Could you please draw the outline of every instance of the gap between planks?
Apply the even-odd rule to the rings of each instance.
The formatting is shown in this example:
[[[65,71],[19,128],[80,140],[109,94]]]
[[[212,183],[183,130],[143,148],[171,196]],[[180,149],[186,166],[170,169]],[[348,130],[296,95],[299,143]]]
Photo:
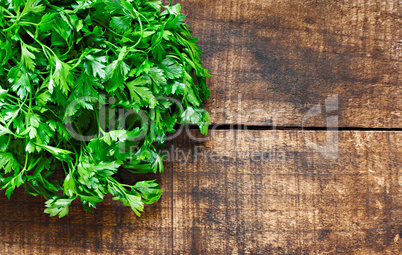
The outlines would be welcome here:
[[[209,130],[226,130],[230,131],[259,130],[297,130],[302,131],[300,130],[313,131],[381,131],[398,132],[402,131],[402,128],[374,128],[352,127],[313,127],[291,126],[282,126],[260,125],[256,125],[234,124],[215,124],[209,126]],[[200,129],[197,125],[193,124],[188,125],[184,126],[185,129],[194,130]],[[180,129],[180,125],[176,125],[174,129]]]

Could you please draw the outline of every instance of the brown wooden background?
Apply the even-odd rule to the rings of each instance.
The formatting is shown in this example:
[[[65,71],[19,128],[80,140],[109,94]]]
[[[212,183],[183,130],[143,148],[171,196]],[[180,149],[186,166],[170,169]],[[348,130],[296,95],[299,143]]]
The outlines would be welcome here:
[[[204,141],[195,141],[186,134],[181,135],[167,146],[191,154],[186,164],[182,156],[167,163],[166,172],[157,176],[164,188],[164,196],[158,204],[147,207],[142,217],[138,218],[127,208],[109,198],[93,213],[84,213],[78,203],[73,205],[69,216],[62,219],[48,217],[43,212],[43,199],[27,196],[19,189],[9,202],[4,195],[0,195],[0,254],[272,254],[402,254],[402,2],[398,0],[247,0],[189,0],[180,1],[191,25],[205,53],[204,63],[211,71],[212,77],[208,82],[213,94],[205,107],[211,112],[213,124],[226,124],[215,131]],[[331,158],[309,146],[306,140],[323,145],[334,133],[339,141],[338,158]],[[323,113],[307,120],[302,131],[302,121],[307,111],[319,103]],[[338,133],[326,130],[328,116],[338,116],[340,129]],[[337,109],[325,105],[327,99],[334,95],[338,97],[339,105]],[[232,124],[243,124],[254,130],[225,130]],[[133,181],[130,174],[122,173],[120,177],[129,183]],[[195,155],[195,150],[203,151],[206,158]],[[195,137],[201,137],[194,131],[190,131]]]

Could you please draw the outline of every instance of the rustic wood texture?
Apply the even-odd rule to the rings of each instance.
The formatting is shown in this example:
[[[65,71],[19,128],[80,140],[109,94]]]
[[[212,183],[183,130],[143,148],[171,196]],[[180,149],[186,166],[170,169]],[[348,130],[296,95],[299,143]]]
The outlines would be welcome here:
[[[23,189],[17,189],[9,202],[2,191],[0,195],[0,254],[126,254],[171,254],[173,242],[172,235],[172,192],[171,171],[172,167],[168,164],[166,173],[157,177],[165,191],[160,201],[156,204],[146,207],[142,217],[138,218],[131,209],[108,197],[98,207],[93,213],[83,211],[81,206],[78,202],[71,205],[69,215],[61,219],[55,217],[51,218],[43,212],[45,200],[39,197],[28,196]],[[131,173],[130,178],[125,179],[126,183],[134,183],[133,175]],[[149,178],[155,180],[155,175]]]
[[[339,125],[343,127],[382,128],[402,128],[402,122],[402,2],[398,0],[346,0],[342,1],[326,0],[283,0],[279,1],[267,0],[209,0],[205,1],[189,0],[182,2],[184,12],[188,14],[188,21],[200,41],[205,54],[204,63],[211,71],[212,79],[208,82],[213,94],[205,106],[211,111],[212,121],[217,124],[229,124],[236,123],[260,125],[301,126],[304,114],[313,106],[323,102],[332,95],[339,95]],[[306,121],[305,126],[325,126],[325,118],[316,117]]]
[[[212,140],[200,143],[189,141],[179,142],[176,149],[191,152],[190,163],[174,165],[174,205],[173,209],[174,225],[174,248],[176,254],[402,254],[402,199],[401,195],[402,187],[402,147],[394,146],[402,143],[402,133],[386,132],[340,132],[338,158],[330,159],[306,145],[306,139],[318,143],[325,143],[327,132],[277,131],[242,131],[238,132],[218,131]],[[204,156],[197,156],[196,150],[205,152]]]
[[[43,214],[43,199],[26,196],[19,190],[10,202],[4,196],[0,196],[0,254],[131,254],[400,254],[402,250],[402,195],[402,148],[394,145],[401,144],[402,132],[373,132],[347,131],[339,132],[339,145],[338,158],[330,158],[307,145],[306,140],[325,145],[328,132],[272,131],[217,131],[212,133],[207,141],[195,141],[184,133],[166,148],[170,151],[170,161],[167,165],[167,171],[159,177],[165,190],[162,200],[155,205],[147,207],[143,216],[139,219],[127,208],[109,198],[93,213],[84,213],[79,204],[73,204],[70,215],[63,219],[51,218]],[[121,178],[132,183],[132,175],[123,172]]]
[[[213,124],[243,124],[260,126],[307,127],[326,127],[335,123],[327,120],[339,117],[339,126],[350,129],[368,128],[374,131],[306,131],[298,130],[212,131],[208,139],[194,141],[200,135],[190,131],[194,136],[183,134],[168,144],[170,161],[166,163],[166,172],[157,176],[164,189],[163,197],[157,204],[147,207],[142,217],[138,219],[131,210],[108,197],[93,213],[85,213],[77,202],[72,206],[69,215],[63,219],[51,218],[43,213],[44,202],[43,198],[28,196],[22,189],[17,190],[9,202],[2,191],[0,197],[0,254],[363,254],[402,254],[402,132],[396,130],[402,129],[402,8],[402,1],[356,0],[280,0],[221,0],[179,1],[205,53],[203,60],[213,77],[207,83],[213,92],[205,107],[210,111]],[[129,184],[135,181],[133,175],[121,171],[120,178]],[[315,105],[320,105],[312,115],[303,123],[306,113]],[[324,145],[331,139],[335,139],[319,152],[312,144]],[[376,127],[387,131],[375,131]]]

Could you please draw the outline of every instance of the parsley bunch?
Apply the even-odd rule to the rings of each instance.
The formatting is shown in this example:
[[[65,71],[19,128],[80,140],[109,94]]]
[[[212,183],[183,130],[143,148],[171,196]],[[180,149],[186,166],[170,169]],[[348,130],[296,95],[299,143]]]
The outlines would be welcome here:
[[[168,132],[174,132],[176,124],[198,123],[202,134],[208,134],[209,115],[202,107],[202,101],[209,97],[209,89],[205,86],[209,71],[202,67],[200,57],[202,53],[186,24],[179,4],[165,6],[159,1],[136,0],[0,0],[0,186],[9,198],[16,187],[23,185],[28,193],[35,196],[42,195],[47,199],[45,213],[62,217],[68,214],[70,204],[78,198],[85,210],[91,210],[109,194],[131,208],[139,216],[146,204],[154,203],[160,198],[162,190],[156,181],[140,181],[133,185],[121,184],[116,177],[118,170],[123,167],[135,173],[155,173],[164,171],[162,151]]]

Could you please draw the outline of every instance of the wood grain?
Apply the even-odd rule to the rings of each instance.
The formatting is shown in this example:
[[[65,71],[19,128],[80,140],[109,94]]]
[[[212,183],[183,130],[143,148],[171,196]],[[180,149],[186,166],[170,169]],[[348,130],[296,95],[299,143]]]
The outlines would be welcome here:
[[[172,235],[172,197],[171,164],[167,164],[166,173],[157,177],[164,189],[163,198],[156,204],[147,206],[141,218],[137,217],[130,208],[124,206],[118,201],[114,201],[108,196],[103,203],[98,204],[98,208],[92,213],[83,211],[82,207],[79,203],[75,203],[71,206],[69,215],[61,219],[44,214],[44,198],[28,196],[23,189],[18,189],[9,202],[2,191],[0,195],[0,254],[127,254],[171,254],[173,242]],[[132,184],[136,178],[132,175],[124,172],[120,174],[126,183]],[[148,180],[155,179],[155,176],[148,176]]]
[[[402,128],[402,122],[402,2],[397,0],[380,1],[376,0],[347,0],[343,1],[323,0],[252,0],[248,1],[238,0],[188,0],[181,3],[196,37],[200,37],[200,43],[205,54],[203,59],[212,76],[208,84],[212,90],[212,95],[206,106],[212,113],[212,123],[217,124],[242,124],[288,126],[302,126],[302,120],[308,110],[317,104],[325,104],[325,99],[338,94],[339,102],[339,126],[344,127],[383,128]],[[326,125],[325,113],[305,122],[305,126],[322,127]]]
[[[17,190],[9,202],[1,191],[0,198],[0,254],[304,254],[402,254],[402,132],[394,131],[303,131],[295,129],[278,131],[212,131],[208,139],[195,140],[200,135],[190,131],[193,137],[183,134],[166,146],[170,157],[166,165],[166,172],[157,176],[164,189],[163,200],[147,208],[140,219],[128,208],[108,197],[93,213],[84,213],[78,203],[73,204],[69,215],[63,219],[51,218],[44,214],[44,202],[43,198],[27,196],[22,189]],[[324,0],[248,0],[200,0],[179,1],[205,53],[203,59],[212,76],[208,83],[213,93],[205,106],[211,113],[213,124],[273,125],[287,127],[328,127],[328,118],[339,118],[339,127],[402,129],[402,25],[402,3],[397,0],[346,0],[342,1]],[[123,171],[119,178],[128,183],[135,182],[135,177]],[[317,104],[321,107],[316,111],[303,122],[307,112]]]
[[[274,131],[243,131],[237,132],[217,131],[211,140],[203,142],[193,142],[178,140],[175,145],[177,151],[191,152],[188,163],[175,164],[173,181],[174,181],[174,254],[402,254],[402,219],[402,147],[394,146],[402,142],[402,133],[388,132],[339,132],[338,137],[339,149],[337,158],[330,158],[308,146],[306,140],[325,145],[328,132]]]
[[[165,173],[158,176],[164,189],[164,196],[158,204],[146,207],[143,217],[137,218],[130,209],[109,198],[93,213],[84,213],[78,203],[73,205],[69,216],[62,219],[48,217],[43,212],[43,200],[26,195],[23,190],[18,190],[9,202],[2,193],[0,197],[0,254],[230,254],[400,254],[402,250],[401,240],[402,236],[402,148],[397,146],[402,140],[402,132],[376,132],[344,131],[338,133],[339,152],[337,158],[315,151],[306,141],[319,144],[326,144],[328,131],[303,132],[294,131],[214,131],[206,141],[195,141],[184,133],[166,147],[170,157]],[[133,182],[133,176],[123,172],[120,177],[126,182]]]

